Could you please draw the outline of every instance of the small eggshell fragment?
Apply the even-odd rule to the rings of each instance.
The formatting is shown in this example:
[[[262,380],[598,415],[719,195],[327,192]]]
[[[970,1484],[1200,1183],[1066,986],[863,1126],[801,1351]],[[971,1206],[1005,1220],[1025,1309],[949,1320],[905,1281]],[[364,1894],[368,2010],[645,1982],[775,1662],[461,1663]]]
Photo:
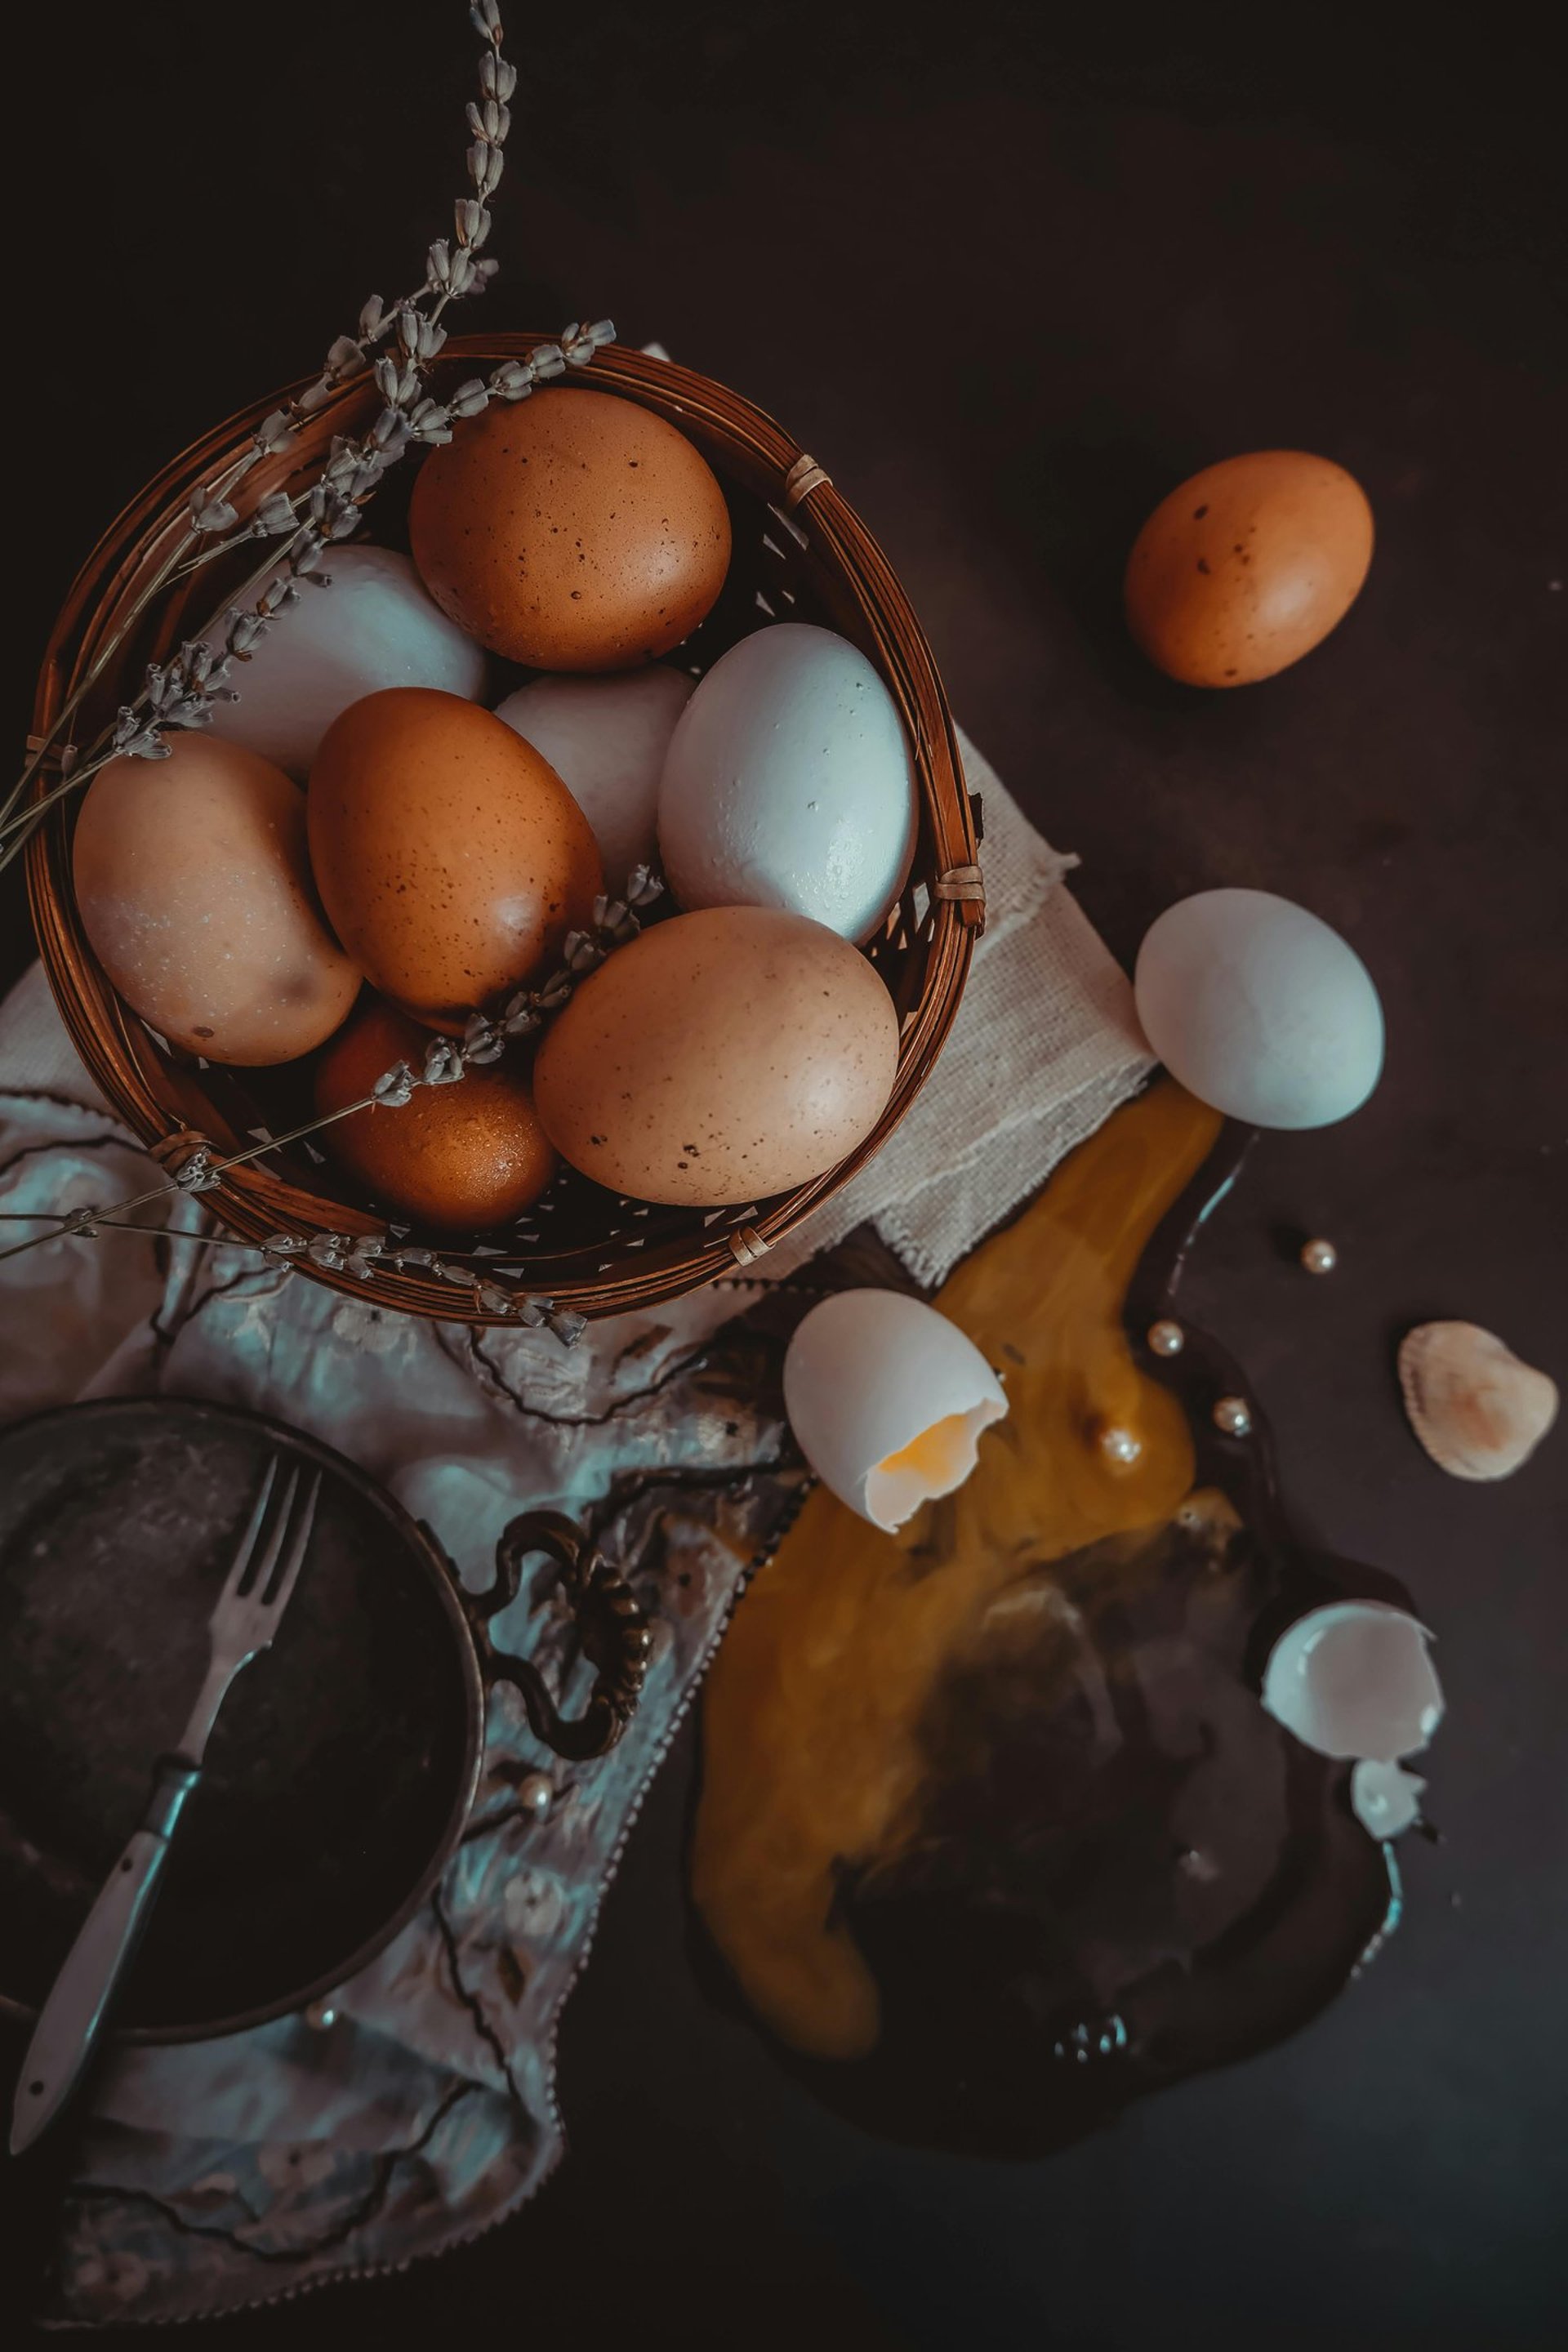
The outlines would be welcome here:
[[[528,1084],[519,1069],[506,1061],[469,1068],[453,1084],[416,1089],[406,1105],[363,1109],[322,1129],[320,1139],[333,1160],[359,1181],[374,1201],[443,1231],[483,1229],[515,1218],[539,1196],[554,1174],[557,1161],[534,1110]],[[317,1114],[326,1118],[369,1094],[382,1076],[401,1062],[420,1069],[430,1034],[394,1007],[371,996],[323,1054],[314,1073]]]
[[[1370,1834],[1380,1841],[1397,1837],[1421,1819],[1420,1799],[1428,1784],[1392,1760],[1363,1759],[1354,1765],[1351,1778],[1352,1811]]]
[[[904,1293],[869,1288],[836,1293],[808,1312],[791,1340],[784,1366],[784,1401],[792,1429],[807,1460],[831,1491],[858,1515],[889,1533],[904,1524],[925,1501],[956,1491],[974,1470],[981,1433],[1007,1413],[1007,1399],[991,1366],[968,1336],[935,1309]]]
[[[827,1171],[866,1138],[885,1107],[898,1069],[898,1020],[889,994],[872,965],[826,927],[781,910],[737,907],[679,916],[647,929],[583,982],[544,1036],[534,1067],[535,1098],[546,1130],[563,1158],[604,1186],[647,1201],[708,1207],[759,1200]]]
[[[279,769],[249,751],[194,732],[171,732],[165,760],[119,759],[105,766],[88,789],[73,838],[73,867],[78,907],[93,951],[125,1001],[170,1043],[216,1062],[249,1066],[277,1065],[308,1053],[338,1029],[360,992],[361,974],[327,930],[312,883],[307,850],[305,795]]]
[[[415,562],[436,601],[459,625],[494,651],[539,669],[597,671],[635,667],[671,650],[706,617],[723,584],[731,555],[731,526],[723,491],[698,448],[668,422],[629,400],[573,385],[547,389],[515,405],[499,402],[458,426],[450,442],[431,451],[416,480],[409,515]]]
[[[1409,1613],[1382,1602],[1347,1600],[1313,1610],[1287,1629],[1269,1654],[1263,1679],[1262,1706],[1302,1743],[1327,1757],[1390,1761],[1426,1748],[1445,1713],[1443,1695],[1428,1653],[1429,1633]]]
[[[679,670],[651,665],[639,670],[604,676],[541,677],[518,690],[499,705],[496,715],[535,748],[555,771],[587,816],[598,842],[608,887],[618,894],[635,867],[654,863],[657,852],[657,813],[661,771],[671,735],[695,688],[695,680]]]
[[[1230,687],[1263,679],[1303,657],[1337,626],[1360,591],[1371,563],[1373,521],[1366,496],[1351,475],[1328,459],[1296,451],[1262,451],[1226,460],[1194,475],[1167,497],[1143,524],[1131,553],[1123,589],[1127,615],[1134,638],[1155,666],[1180,681],[1202,687]]]
[[[350,705],[376,691],[400,686],[432,688],[472,699],[484,694],[487,667],[484,653],[438,608],[421,583],[410,558],[399,551],[368,546],[332,549],[330,587],[321,593],[306,587],[303,606],[279,616],[244,662],[236,662],[230,681],[239,699],[215,705],[214,733],[268,757],[302,782],[326,729]]]
[[[1172,906],[1152,923],[1138,953],[1134,983],[1138,1014],[1152,1050],[1179,1081],[1211,1108],[1258,1127],[1286,1129],[1316,1128],[1342,1119],[1358,1108],[1377,1084],[1384,1061],[1384,1024],[1380,1001],[1366,968],[1343,939],[1307,909],[1268,892],[1226,887],[1198,893]]]
[[[679,902],[687,908],[750,903],[792,908],[858,941],[869,936],[900,895],[913,858],[918,819],[915,777],[904,728],[891,694],[871,662],[847,640],[813,624],[784,622],[761,629],[730,648],[702,679],[668,746],[658,804],[658,838],[662,868]]]
[[[558,959],[569,931],[588,927],[604,877],[589,823],[548,763],[494,714],[456,696],[418,688],[379,692],[352,706],[329,729],[311,768],[309,799],[310,849],[323,903],[340,936],[377,990],[428,1025],[458,1034],[470,1016],[541,974]]]

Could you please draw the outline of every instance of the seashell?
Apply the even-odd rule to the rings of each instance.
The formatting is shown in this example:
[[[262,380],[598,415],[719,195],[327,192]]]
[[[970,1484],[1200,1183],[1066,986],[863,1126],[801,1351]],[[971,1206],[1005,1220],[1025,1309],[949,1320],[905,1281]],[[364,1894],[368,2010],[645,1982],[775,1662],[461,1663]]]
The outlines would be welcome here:
[[[1442,1321],[1419,1326],[1405,1336],[1398,1350],[1398,1370],[1406,1412],[1418,1441],[1437,1465],[1454,1476],[1481,1482],[1507,1477],[1523,1465],[1553,1424],[1558,1411],[1559,1392],[1550,1376],[1522,1362],[1497,1336],[1466,1321]]]

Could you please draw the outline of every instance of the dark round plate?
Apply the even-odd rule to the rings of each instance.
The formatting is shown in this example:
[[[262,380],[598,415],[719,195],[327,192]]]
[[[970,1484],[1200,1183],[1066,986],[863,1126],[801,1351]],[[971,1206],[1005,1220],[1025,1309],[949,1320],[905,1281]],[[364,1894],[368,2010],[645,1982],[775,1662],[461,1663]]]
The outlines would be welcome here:
[[[473,1793],[481,1741],[483,1696],[473,1644],[439,1551],[392,1498],[343,1457],[276,1422],[201,1402],[153,1399],[96,1402],[43,1415],[0,1432],[0,2011],[36,2010],[149,1794],[153,1760],[176,1744],[208,1662],[207,1621],[270,1454],[304,1458],[327,1472],[306,1566],[273,1647],[239,1674],[209,1744],[206,1773],[181,1823],[149,1930],[116,2006],[119,2030],[139,2040],[174,2041],[230,2032],[305,2005],[371,1958],[419,1906],[456,1841]]]

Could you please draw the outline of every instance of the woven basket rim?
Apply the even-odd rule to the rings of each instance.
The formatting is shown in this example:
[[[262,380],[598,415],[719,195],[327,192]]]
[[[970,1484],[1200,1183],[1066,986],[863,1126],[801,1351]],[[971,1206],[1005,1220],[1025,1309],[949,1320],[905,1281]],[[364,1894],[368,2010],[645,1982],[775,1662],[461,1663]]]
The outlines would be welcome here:
[[[910,735],[940,872],[976,866],[975,833],[955,730],[931,652],[900,584],[879,545],[824,469],[764,411],[721,383],[677,363],[614,343],[563,383],[630,396],[725,449],[733,477],[771,506],[783,530],[805,533],[815,552],[852,593]],[[737,1277],[845,1185],[878,1151],[913,1102],[952,1027],[984,905],[932,895],[925,981],[901,1035],[897,1077],[884,1113],[861,1145],[831,1170],[757,1209],[742,1226],[716,1224],[680,1259],[647,1268],[629,1259],[601,1281],[569,1282],[554,1291],[558,1301],[593,1318],[675,1298],[721,1277]],[[26,861],[30,912],[50,987],[76,1050],[115,1111],[149,1148],[190,1124],[154,1092],[132,1040],[143,1028],[97,967],[76,912],[70,869],[71,803],[58,805],[28,841]],[[48,637],[35,697],[33,730],[43,737],[96,647],[108,612],[184,513],[191,485],[245,446],[258,421],[314,380],[303,378],[239,408],[167,461],[123,507],[80,566]],[[253,1242],[291,1223],[306,1230],[373,1231],[376,1220],[326,1192],[303,1194],[258,1162],[203,1197],[226,1228]],[[445,1320],[505,1324],[460,1289],[414,1271],[378,1276],[372,1292],[352,1276],[310,1265],[310,1276],[348,1295]],[[507,331],[450,338],[438,364],[499,362],[553,339],[532,331]],[[309,421],[319,432],[366,396],[364,376],[352,380]],[[323,1205],[333,1211],[331,1229],[320,1222]],[[41,771],[33,796],[47,789]]]

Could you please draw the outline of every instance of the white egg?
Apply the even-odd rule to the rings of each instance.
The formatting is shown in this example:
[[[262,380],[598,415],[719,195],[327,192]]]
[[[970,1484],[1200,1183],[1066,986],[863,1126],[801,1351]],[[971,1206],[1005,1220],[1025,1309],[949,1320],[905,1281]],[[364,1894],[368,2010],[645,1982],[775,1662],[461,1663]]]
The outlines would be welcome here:
[[[1342,1119],[1359,1108],[1376,1086],[1384,1057],[1384,1022],[1377,991],[1359,957],[1331,928],[1294,902],[1258,890],[1222,887],[1186,898],[1157,918],[1140,947],[1134,981],[1138,1014],[1152,1048],[1173,1076],[1199,1099],[1231,1117],[1266,1129],[1312,1129]]]
[[[900,1292],[868,1288],[837,1293],[811,1310],[798,1327],[786,1353],[783,1377],[786,1411],[797,1441],[809,1464],[836,1496],[859,1515],[888,1532],[898,1528],[928,1499],[957,1490],[975,1467],[980,1433],[1009,1410],[1004,1390],[984,1355],[957,1326],[920,1300]]]
[[[899,710],[877,670],[857,648],[833,632],[805,623],[779,623],[738,642],[706,674],[675,731],[665,762],[658,805],[658,836],[663,872],[685,909],[749,903],[788,909],[813,918],[854,941],[868,937],[899,897],[912,862],[918,821],[915,773]]]
[[[1405,1612],[1378,1601],[1347,1601],[1319,1607],[1290,1625],[1273,1647],[1265,1670],[1261,1697],[1265,1709],[1306,1746],[1325,1756],[1387,1762],[1425,1748],[1442,1718],[1445,1699],[1428,1653],[1429,1633]]]
[[[437,605],[424,587],[408,555],[394,550],[367,546],[332,549],[328,565],[331,584],[321,589],[303,583],[300,600],[278,617],[247,662],[237,662],[230,679],[240,699],[217,705],[213,730],[273,761],[303,782],[322,735],[342,710],[367,695],[393,687],[429,687],[476,700],[485,692],[487,656]]]
[[[677,670],[655,665],[638,670],[605,675],[541,676],[500,703],[496,714],[542,754],[582,807],[598,841],[608,888],[618,891],[635,866],[654,862],[657,853],[657,816],[662,765],[677,723],[695,691],[695,680]]]

